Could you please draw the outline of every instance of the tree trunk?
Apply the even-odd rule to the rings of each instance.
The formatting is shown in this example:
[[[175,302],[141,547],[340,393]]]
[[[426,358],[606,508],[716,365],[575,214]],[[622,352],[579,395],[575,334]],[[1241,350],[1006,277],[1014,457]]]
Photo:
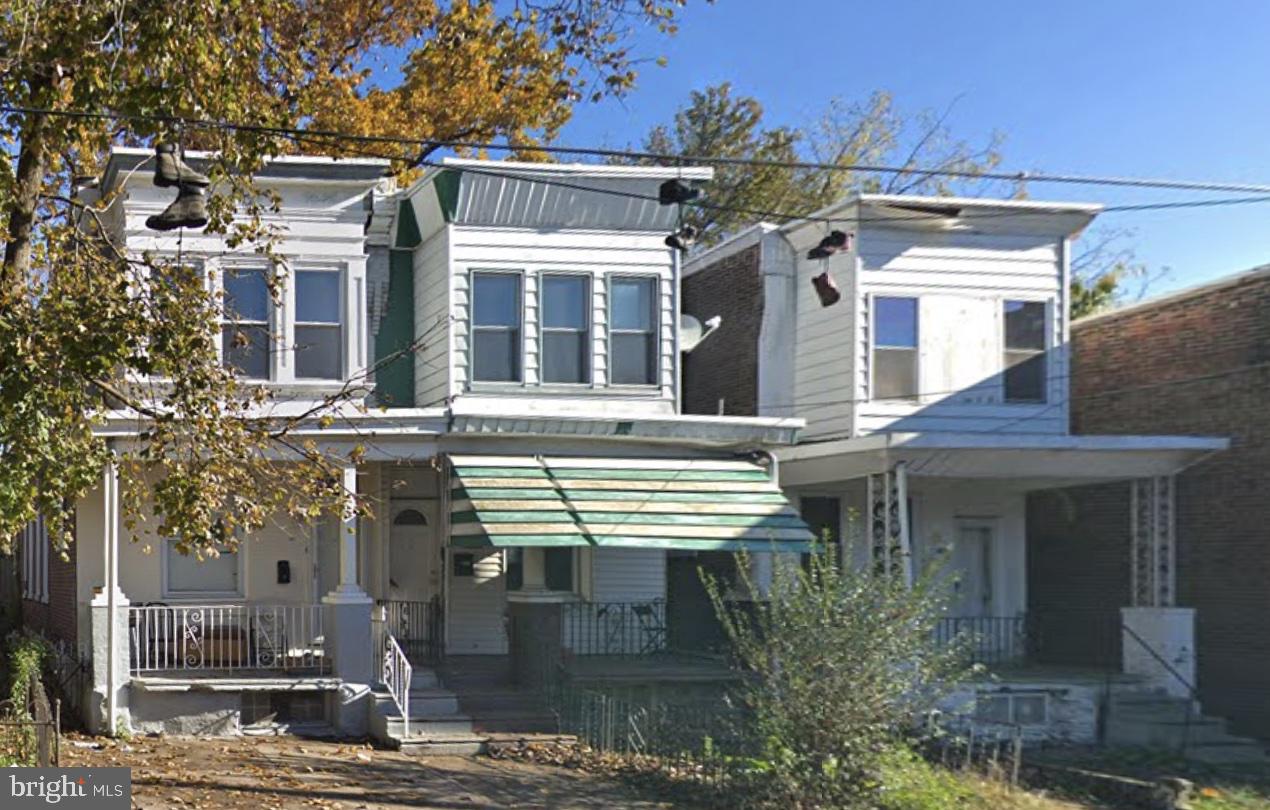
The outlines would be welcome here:
[[[8,211],[8,236],[1,273],[5,289],[26,284],[30,273],[34,239],[34,225],[46,168],[46,141],[48,121],[46,115],[29,113],[23,125],[13,198]]]

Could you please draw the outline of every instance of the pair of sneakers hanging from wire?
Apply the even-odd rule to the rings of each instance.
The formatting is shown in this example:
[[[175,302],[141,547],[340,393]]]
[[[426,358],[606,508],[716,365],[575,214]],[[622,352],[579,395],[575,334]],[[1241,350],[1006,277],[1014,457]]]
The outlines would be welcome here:
[[[205,190],[210,182],[207,176],[196,171],[186,164],[175,143],[158,143],[156,149],[154,184],[160,187],[176,187],[178,191],[176,199],[158,214],[148,217],[146,221],[147,228],[159,231],[168,231],[186,227],[202,229],[207,223]]]

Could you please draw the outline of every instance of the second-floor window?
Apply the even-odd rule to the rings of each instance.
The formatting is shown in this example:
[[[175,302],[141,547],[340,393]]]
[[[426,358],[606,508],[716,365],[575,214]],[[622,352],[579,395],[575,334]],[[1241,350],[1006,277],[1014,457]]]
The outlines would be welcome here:
[[[657,366],[657,352],[656,279],[649,277],[619,277],[611,279],[610,288],[610,332],[609,365],[612,384],[652,385],[656,382]]]
[[[1046,350],[1046,304],[1041,302],[1005,301],[1004,306],[1004,398],[1006,402],[1042,402],[1046,401],[1047,375]]]
[[[267,270],[263,268],[227,268],[223,274],[222,358],[225,365],[234,369],[242,376],[254,379],[267,379],[270,375],[270,337],[272,301],[267,279]]]
[[[520,275],[507,273],[475,272],[472,278],[472,324],[471,347],[474,381],[521,382],[521,310]]]
[[[335,271],[322,271],[302,270],[295,273],[296,320],[295,324],[296,378],[315,379],[341,379],[343,375],[341,355],[343,351],[343,334],[341,314],[340,273]]]
[[[540,355],[542,367],[542,380],[547,383],[589,383],[591,375],[591,353],[589,321],[590,299],[588,278],[577,275],[544,275],[541,284],[541,302],[542,314]]]
[[[874,297],[873,302],[873,365],[871,377],[871,397],[876,400],[910,400],[918,397],[918,302],[916,298],[900,297]]]

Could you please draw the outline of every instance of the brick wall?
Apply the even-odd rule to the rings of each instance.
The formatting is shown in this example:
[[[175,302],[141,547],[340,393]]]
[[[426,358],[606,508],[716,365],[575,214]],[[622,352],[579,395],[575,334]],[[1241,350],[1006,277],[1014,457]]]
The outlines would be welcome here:
[[[691,414],[717,414],[720,397],[724,400],[724,412],[728,415],[757,416],[758,388],[758,346],[764,305],[762,276],[760,270],[760,248],[757,244],[720,260],[684,278],[682,285],[682,311],[703,321],[718,315],[722,317],[722,326],[696,349],[684,355],[683,412]]]
[[[1231,449],[1196,465],[1179,476],[1177,494],[1178,604],[1197,608],[1198,675],[1204,709],[1231,719],[1236,730],[1270,738],[1270,270],[1252,272],[1226,285],[1083,324],[1073,330],[1073,432],[1091,434],[1187,434],[1231,437]]]
[[[67,552],[69,560],[63,561],[57,553],[50,552],[48,576],[49,586],[49,598],[47,604],[24,599],[22,603],[23,624],[52,638],[65,641],[73,647],[77,641],[76,544],[72,543]]]

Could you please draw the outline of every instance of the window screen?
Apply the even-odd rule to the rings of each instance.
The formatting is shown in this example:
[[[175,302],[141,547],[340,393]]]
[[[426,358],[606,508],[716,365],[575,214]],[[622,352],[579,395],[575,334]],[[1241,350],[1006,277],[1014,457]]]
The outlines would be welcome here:
[[[872,398],[876,400],[896,400],[915,399],[918,394],[918,315],[917,298],[877,297],[873,299],[873,320],[874,342],[873,349]]]
[[[295,275],[296,322],[295,329],[296,359],[296,377],[309,379],[342,379],[342,331],[340,283],[341,273],[330,271],[297,271]]]
[[[223,275],[222,359],[224,364],[242,376],[255,379],[269,378],[270,312],[272,302],[265,269],[261,268],[226,269]]]
[[[166,552],[167,590],[171,593],[205,594],[218,593],[238,593],[238,553],[221,553],[218,557],[199,560],[194,554],[184,555],[175,549],[175,541],[170,541]]]
[[[655,385],[657,370],[656,344],[658,320],[656,314],[656,278],[614,278],[610,286],[610,358],[611,382],[615,384]]]
[[[472,296],[472,349],[473,379],[479,381],[519,382],[521,378],[521,310],[520,277],[514,273],[473,273]]]
[[[582,276],[553,276],[542,278],[542,340],[541,357],[543,382],[551,383],[586,383],[590,381],[589,280]]]
[[[1046,344],[1046,303],[1039,302],[1005,301],[1004,306],[1004,397],[1006,402],[1042,402],[1046,401],[1047,379]]]

